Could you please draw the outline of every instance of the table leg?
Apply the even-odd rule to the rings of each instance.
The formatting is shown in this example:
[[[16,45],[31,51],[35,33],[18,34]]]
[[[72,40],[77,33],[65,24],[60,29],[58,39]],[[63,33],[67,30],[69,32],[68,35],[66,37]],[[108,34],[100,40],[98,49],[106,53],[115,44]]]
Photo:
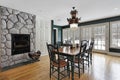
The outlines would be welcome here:
[[[74,80],[74,57],[72,57],[71,64],[71,68],[72,76],[71,74],[72,80]]]

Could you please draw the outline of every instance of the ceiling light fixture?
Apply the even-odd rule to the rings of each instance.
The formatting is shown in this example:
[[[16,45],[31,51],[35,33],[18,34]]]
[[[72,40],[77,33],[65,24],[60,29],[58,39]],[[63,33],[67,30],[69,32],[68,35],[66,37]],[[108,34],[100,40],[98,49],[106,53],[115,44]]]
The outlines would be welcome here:
[[[75,8],[74,6],[72,11],[71,9],[70,15],[71,13],[71,18],[67,18],[67,20],[70,26],[70,28],[77,28],[78,26],[78,25],[80,18],[79,18],[75,16],[79,13],[78,12]]]

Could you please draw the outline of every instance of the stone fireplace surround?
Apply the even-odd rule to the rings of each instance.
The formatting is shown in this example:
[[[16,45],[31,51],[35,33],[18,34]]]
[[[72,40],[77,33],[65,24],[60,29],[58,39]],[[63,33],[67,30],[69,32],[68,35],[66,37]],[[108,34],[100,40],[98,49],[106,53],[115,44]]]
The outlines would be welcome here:
[[[0,24],[1,22],[0,26],[1,30],[0,36],[1,34],[1,56],[0,54],[1,59],[0,63],[0,67],[4,68],[5,67],[14,65],[19,63],[24,62],[29,60],[28,53],[26,53],[15,55],[11,55],[11,34],[30,34],[30,42],[31,48],[30,46],[30,51],[34,52],[35,50],[35,25],[36,21],[35,23],[36,16],[28,13],[23,12],[13,9],[1,6],[0,7],[0,22],[1,20]]]

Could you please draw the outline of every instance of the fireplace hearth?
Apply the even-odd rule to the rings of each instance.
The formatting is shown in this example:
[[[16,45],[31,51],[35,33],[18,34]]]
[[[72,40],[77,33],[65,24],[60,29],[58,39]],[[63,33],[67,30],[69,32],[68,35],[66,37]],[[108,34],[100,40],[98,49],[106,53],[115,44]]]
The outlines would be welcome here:
[[[20,54],[28,52],[30,52],[30,34],[13,34],[11,35],[12,39],[12,55]]]

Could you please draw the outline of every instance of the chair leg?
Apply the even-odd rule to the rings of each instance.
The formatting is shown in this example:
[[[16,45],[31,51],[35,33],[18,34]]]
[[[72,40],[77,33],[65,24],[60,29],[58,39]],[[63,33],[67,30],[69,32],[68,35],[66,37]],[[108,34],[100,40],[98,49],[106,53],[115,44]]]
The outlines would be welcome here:
[[[66,63],[68,63],[67,66],[67,73],[70,79],[70,73],[69,62]]]
[[[90,60],[89,56],[90,57],[88,53],[88,68],[89,66],[89,60],[90,62],[89,58]]]
[[[91,63],[92,66],[92,52],[90,57]]]
[[[60,68],[58,66],[58,80],[60,80]]]
[[[80,79],[80,63],[78,63],[78,75]]]
[[[67,75],[68,73],[69,79],[70,77],[70,70],[68,65]]]
[[[84,72],[84,59],[83,61],[83,74]]]
[[[51,77],[51,64],[50,66],[50,79]]]

